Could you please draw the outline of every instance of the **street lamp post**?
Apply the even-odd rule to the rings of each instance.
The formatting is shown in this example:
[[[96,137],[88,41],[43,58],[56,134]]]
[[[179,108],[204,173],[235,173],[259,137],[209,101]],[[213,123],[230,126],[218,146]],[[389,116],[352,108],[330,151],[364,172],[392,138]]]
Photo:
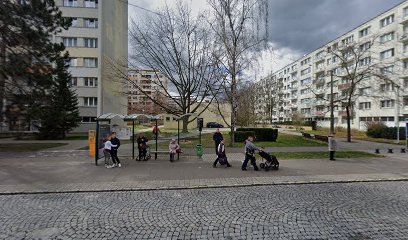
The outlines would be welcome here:
[[[396,107],[395,112],[395,117],[394,121],[397,129],[397,143],[400,143],[400,124],[399,117],[400,113],[399,98],[399,90],[400,86],[396,84],[395,83],[396,93],[396,99],[395,103]]]
[[[331,83],[330,100],[330,131],[332,135],[334,132],[334,102],[333,85],[333,70],[330,70]]]

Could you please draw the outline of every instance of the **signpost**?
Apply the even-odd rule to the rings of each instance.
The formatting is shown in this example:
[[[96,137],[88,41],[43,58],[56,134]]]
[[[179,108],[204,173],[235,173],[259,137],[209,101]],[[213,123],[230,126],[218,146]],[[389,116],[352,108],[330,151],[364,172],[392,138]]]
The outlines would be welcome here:
[[[406,119],[405,122],[405,131],[406,143],[406,147],[408,150],[408,119]]]

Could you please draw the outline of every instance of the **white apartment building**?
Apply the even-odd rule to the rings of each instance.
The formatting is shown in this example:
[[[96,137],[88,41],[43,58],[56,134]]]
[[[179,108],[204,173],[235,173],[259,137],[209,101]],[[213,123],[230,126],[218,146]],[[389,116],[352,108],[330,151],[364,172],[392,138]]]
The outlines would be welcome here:
[[[125,87],[121,81],[112,74],[112,68],[110,68],[112,61],[127,61],[128,51],[128,41],[127,37],[128,23],[128,8],[127,1],[115,0],[56,0],[55,2],[62,12],[63,16],[72,19],[72,25],[67,31],[63,31],[54,37],[54,42],[63,42],[67,49],[70,55],[70,71],[72,75],[72,80],[71,85],[76,91],[78,97],[80,114],[82,121],[80,127],[74,130],[77,132],[85,132],[90,129],[95,129],[95,121],[96,117],[102,114],[111,112],[126,115],[127,111],[127,97],[125,93]]]
[[[330,123],[330,104],[329,100],[331,84],[333,84],[333,95],[335,99],[340,99],[344,93],[350,87],[350,83],[339,77],[338,72],[344,71],[344,67],[340,66],[340,60],[333,55],[333,49],[341,49],[353,45],[362,50],[369,48],[367,58],[359,59],[358,66],[364,66],[373,62],[382,74],[387,75],[392,82],[382,81],[375,77],[369,77],[356,86],[358,96],[354,104],[352,123],[352,128],[365,129],[366,122],[381,121],[390,126],[403,125],[403,121],[408,117],[408,1],[406,1],[381,14],[288,65],[257,83],[260,88],[266,90],[267,86],[274,86],[279,94],[274,94],[275,105],[272,112],[272,122],[291,121],[293,114],[300,114],[307,120],[316,120],[319,126],[329,127]],[[259,122],[268,123],[270,119],[266,110],[268,101],[262,94],[257,101],[257,113],[260,117]],[[334,109],[335,125],[346,127],[346,113],[341,103],[337,103]],[[330,71],[334,72],[333,83],[331,83]]]
[[[160,71],[156,70],[128,70],[128,80],[127,84],[128,90],[128,114],[143,114],[156,115],[161,114],[166,112],[157,104],[150,99],[154,99],[158,101],[165,101],[167,95],[166,93],[168,84],[168,80]]]

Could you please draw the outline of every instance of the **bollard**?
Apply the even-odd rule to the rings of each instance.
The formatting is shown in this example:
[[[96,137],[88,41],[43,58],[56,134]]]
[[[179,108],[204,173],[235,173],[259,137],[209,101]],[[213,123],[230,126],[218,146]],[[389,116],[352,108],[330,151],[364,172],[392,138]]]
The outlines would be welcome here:
[[[405,148],[401,148],[401,153],[406,153],[406,149]]]
[[[380,154],[380,149],[375,149],[375,153],[378,154]]]
[[[393,149],[391,148],[389,148],[388,151],[388,153],[393,153]]]

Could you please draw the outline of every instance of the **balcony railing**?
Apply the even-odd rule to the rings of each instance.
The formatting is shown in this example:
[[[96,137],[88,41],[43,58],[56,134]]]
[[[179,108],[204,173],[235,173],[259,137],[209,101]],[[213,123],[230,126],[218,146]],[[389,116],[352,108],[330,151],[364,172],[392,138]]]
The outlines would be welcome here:
[[[340,91],[349,89],[352,85],[351,83],[346,83],[344,84],[339,84],[338,86],[338,90],[340,90]]]

